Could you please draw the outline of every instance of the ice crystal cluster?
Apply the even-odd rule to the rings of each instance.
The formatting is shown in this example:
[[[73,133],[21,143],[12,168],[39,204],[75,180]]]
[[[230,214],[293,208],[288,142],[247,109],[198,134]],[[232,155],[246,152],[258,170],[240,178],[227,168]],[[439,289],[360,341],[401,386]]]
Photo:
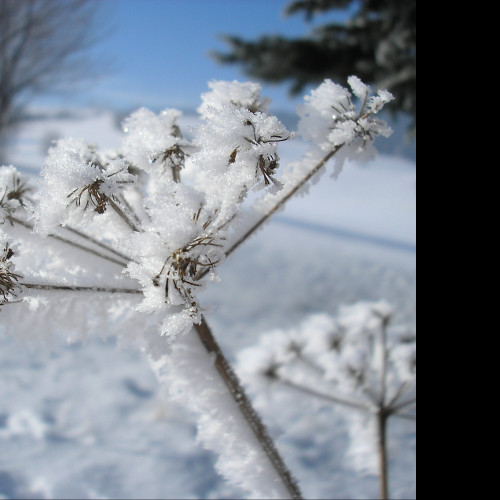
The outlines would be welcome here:
[[[12,238],[4,232],[2,226],[8,222],[13,214],[24,205],[25,197],[28,189],[21,179],[15,168],[10,167],[0,167],[0,306],[15,297],[17,292],[21,289],[18,283],[21,275],[17,273],[12,259],[17,249],[13,242]]]
[[[24,205],[26,195],[29,190],[26,185],[22,180],[16,169],[12,166],[2,166],[0,169],[0,225],[4,224],[6,219]]]
[[[21,277],[21,275],[17,273],[14,265],[12,259],[15,253],[12,243],[12,239],[10,238],[0,229],[0,309],[2,304],[12,299],[20,289],[18,282]]]
[[[137,309],[146,313],[162,311],[164,319],[159,332],[172,339],[201,321],[201,310],[197,295],[207,282],[217,280],[216,268],[222,262],[238,234],[244,232],[241,215],[242,205],[251,190],[264,191],[262,198],[278,203],[293,185],[294,177],[280,172],[279,144],[294,137],[276,117],[267,113],[268,100],[262,97],[260,86],[254,83],[213,81],[199,106],[200,123],[189,140],[183,135],[179,123],[182,113],[171,108],[157,114],[143,107],[124,120],[124,138],[120,151],[104,152],[80,138],[60,139],[50,150],[42,170],[35,202],[24,202],[25,188],[14,167],[2,167],[0,174],[0,221],[12,220],[12,214],[27,208],[22,223],[32,225],[35,234],[44,237],[52,236],[63,228],[84,233],[114,249],[118,249],[126,267],[125,274],[139,284],[144,298]],[[362,101],[357,112],[350,91],[327,80],[309,96],[300,111],[299,133],[331,154],[360,141],[364,147],[380,134],[387,135],[388,129],[373,117],[391,97],[387,92],[370,98],[368,87],[353,77],[349,82],[355,95]]]
[[[337,168],[336,175],[340,173],[343,164],[346,160],[368,158],[372,157],[375,153],[373,146],[374,138],[380,135],[386,137],[391,135],[392,131],[385,122],[375,117],[385,105],[394,99],[393,95],[386,91],[379,90],[377,95],[372,96],[370,87],[362,82],[357,76],[351,76],[348,80],[351,91],[344,87],[329,80],[325,80],[318,88],[312,91],[310,95],[305,97],[305,103],[299,107],[298,111],[301,118],[299,124],[298,131],[301,136],[315,144],[323,151],[329,151],[333,148],[338,149],[339,153],[336,158]],[[358,98],[359,103],[358,107],[353,97]]]

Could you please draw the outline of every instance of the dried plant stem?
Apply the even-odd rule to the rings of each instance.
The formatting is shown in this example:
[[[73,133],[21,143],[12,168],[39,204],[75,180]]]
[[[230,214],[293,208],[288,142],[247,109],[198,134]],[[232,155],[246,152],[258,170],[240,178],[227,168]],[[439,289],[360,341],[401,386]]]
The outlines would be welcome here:
[[[64,226],[64,229],[80,237],[89,241],[97,246],[101,247],[101,248],[106,250],[118,257],[124,260],[123,266],[126,267],[128,261],[132,261],[132,259],[116,250],[116,249],[109,245],[105,244],[89,235],[73,228],[69,226]]]
[[[20,283],[21,286],[28,289],[51,291],[72,292],[95,292],[99,293],[122,294],[128,294],[139,295],[143,294],[142,290],[122,288],[105,287],[87,286],[54,285],[44,284]]]
[[[380,487],[380,496],[381,500],[388,500],[388,491],[389,487],[388,482],[388,468],[387,445],[387,423],[389,415],[381,409],[377,415],[378,450],[379,454],[379,465]]]
[[[324,400],[334,403],[357,409],[364,411],[371,411],[372,407],[362,402],[353,400],[340,396],[329,394],[324,393],[297,383],[279,376],[278,375],[277,380],[282,384],[293,389]]]
[[[389,408],[392,414],[400,411],[408,406],[415,404],[417,400],[416,397],[407,401],[394,405]]]
[[[387,379],[388,367],[388,360],[389,354],[387,344],[387,330],[388,320],[383,320],[381,326],[380,332],[381,340],[381,358],[379,366],[381,366],[380,375],[380,407],[385,409],[386,405]]]
[[[236,406],[238,407],[272,465],[275,469],[283,484],[289,493],[292,499],[301,499],[303,498],[297,483],[288,469],[274,443],[267,431],[261,419],[253,407],[245,391],[231,365],[222,351],[210,329],[204,317],[203,316],[200,324],[194,324],[194,327],[203,345],[208,353],[215,355],[215,367],[233,399]],[[180,168],[172,167],[173,177],[175,183],[181,183],[180,172]],[[200,273],[204,275],[210,269],[206,267],[206,272]]]
[[[416,422],[417,419],[416,415],[400,413],[398,412],[391,413],[391,415],[392,416],[402,419]]]
[[[386,406],[392,409],[396,403],[405,393],[407,391],[409,387],[409,383],[404,381],[389,402]]]
[[[181,181],[180,170],[181,172],[181,166],[179,165],[172,165],[172,171],[173,181],[176,183],[180,183]]]
[[[93,255],[99,257],[108,261],[116,264],[123,267],[127,264],[112,257],[104,254],[88,247],[80,244],[76,242],[60,236],[53,234],[49,234],[48,237],[84,251]],[[34,229],[33,225],[27,222],[22,220],[15,217],[10,217],[10,221],[32,231]],[[91,242],[90,238],[86,238]]]
[[[141,220],[131,205],[127,200],[124,194],[120,193],[118,197],[119,202],[124,206],[137,225],[139,226],[143,225]]]
[[[233,245],[226,253],[226,257],[231,254],[255,232],[273,216],[277,212],[298,192],[318,173],[335,154],[339,151],[342,146],[337,146],[324,157],[306,176],[283,197],[278,202],[274,207],[270,210],[260,219],[238,240]]]
[[[297,359],[312,370],[319,374],[323,375],[325,374],[325,370],[308,357],[306,356],[305,356],[302,352],[297,355]]]
[[[117,214],[132,230],[136,232],[140,232],[140,230],[132,221],[110,197],[107,197],[107,201],[112,208]]]
[[[215,366],[217,370],[228,389],[236,404],[240,410],[276,471],[283,484],[293,499],[299,499],[303,498],[297,483],[288,469],[266,429],[261,419],[255,411],[238,378],[224,354],[215,339],[204,317],[200,325],[194,325],[197,333],[208,353],[215,355]]]

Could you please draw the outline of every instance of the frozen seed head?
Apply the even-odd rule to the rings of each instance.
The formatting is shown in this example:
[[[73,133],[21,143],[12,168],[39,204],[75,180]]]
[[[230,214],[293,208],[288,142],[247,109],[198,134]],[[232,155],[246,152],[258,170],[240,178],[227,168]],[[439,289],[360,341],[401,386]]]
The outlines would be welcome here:
[[[11,166],[2,166],[0,169],[0,224],[2,223],[21,207],[26,205],[28,200],[27,195],[31,190],[27,183],[23,180],[15,168]]]
[[[323,149],[338,147],[358,141],[364,144],[371,142],[379,135],[386,137],[390,136],[392,131],[384,121],[373,118],[386,104],[395,98],[387,91],[378,91],[377,96],[370,96],[372,90],[357,77],[351,76],[348,80],[351,91],[326,79],[323,84],[306,96],[304,105],[299,108],[301,119],[299,126],[299,131],[306,139],[311,140],[321,145]],[[353,97],[357,98],[360,103],[358,107],[354,102]]]
[[[74,204],[79,207],[82,206],[82,198],[84,202],[84,211],[91,205],[97,213],[102,214],[106,211],[106,207],[108,202],[108,199],[106,195],[100,191],[102,185],[104,181],[101,179],[97,179],[97,180],[81,189],[78,188],[68,195],[68,199],[70,199],[70,204]]]
[[[119,191],[121,186],[134,183],[132,177],[127,174],[128,169],[124,167],[118,170],[111,168],[109,164],[99,164],[100,171],[93,182],[80,188],[76,188],[72,192],[68,194],[69,204],[73,204],[78,207],[83,207],[83,210],[90,208],[98,214],[102,214],[106,212],[107,206],[115,200],[115,196]],[[120,175],[124,173],[125,171],[125,175]]]
[[[195,239],[185,246],[173,252],[166,260],[160,272],[153,279],[153,285],[157,287],[161,286],[161,281],[165,280],[165,299],[167,303],[177,304],[179,297],[186,308],[192,311],[193,316],[197,314],[198,310],[197,301],[195,297],[195,289],[201,287],[200,281],[201,277],[207,269],[212,269],[220,262],[214,254],[219,253],[210,251],[214,249],[220,250],[222,246],[216,242],[216,238],[209,236],[202,236]]]
[[[94,147],[81,140],[68,138],[60,141],[51,149],[42,171],[40,182],[40,201],[34,211],[35,227],[40,234],[49,234],[56,226],[68,224],[75,227],[88,224],[95,216],[104,214],[109,206],[118,207],[121,195],[129,187],[134,185],[137,178],[129,173],[130,162],[119,156],[110,158],[97,152]]]
[[[174,182],[180,182],[179,172],[184,166],[189,151],[193,149],[193,145],[183,137],[178,122],[182,115],[180,111],[173,109],[167,109],[157,114],[145,108],[141,108],[128,117],[124,123],[124,130],[127,134],[124,143],[124,150],[131,161],[141,169],[150,173],[164,174],[166,169],[172,169]],[[168,178],[172,179],[172,175]]]
[[[200,174],[197,182],[213,205],[217,204],[220,210],[219,217],[222,224],[231,219],[251,189],[268,187],[274,193],[282,187],[276,176],[279,166],[278,145],[290,139],[292,135],[276,117],[259,111],[253,112],[244,107],[236,107],[230,104],[208,107],[202,123],[197,129],[195,140],[200,149],[192,158],[192,163]]]
[[[14,251],[11,245],[11,241],[7,236],[0,232],[0,307],[4,304],[8,302],[10,298],[15,297],[20,288],[18,281],[22,276],[16,273],[15,265],[10,261],[14,255]]]

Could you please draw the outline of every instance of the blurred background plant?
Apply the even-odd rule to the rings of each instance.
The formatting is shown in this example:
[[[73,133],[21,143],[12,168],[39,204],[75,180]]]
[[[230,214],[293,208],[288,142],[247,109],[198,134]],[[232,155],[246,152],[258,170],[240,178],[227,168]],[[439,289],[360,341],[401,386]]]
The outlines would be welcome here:
[[[344,409],[343,415],[349,426],[351,439],[350,448],[351,454],[357,455],[357,462],[363,453],[368,455],[363,461],[364,467],[378,472],[380,483],[380,498],[389,499],[388,422],[393,417],[416,422],[416,335],[408,325],[391,325],[394,312],[391,306],[384,302],[360,302],[349,306],[342,306],[337,317],[326,314],[317,314],[305,319],[299,327],[288,331],[278,330],[262,335],[257,345],[241,351],[238,356],[238,369],[253,394],[268,394],[269,404],[273,406],[273,391],[288,389]],[[362,418],[352,417],[352,411],[361,413]]]

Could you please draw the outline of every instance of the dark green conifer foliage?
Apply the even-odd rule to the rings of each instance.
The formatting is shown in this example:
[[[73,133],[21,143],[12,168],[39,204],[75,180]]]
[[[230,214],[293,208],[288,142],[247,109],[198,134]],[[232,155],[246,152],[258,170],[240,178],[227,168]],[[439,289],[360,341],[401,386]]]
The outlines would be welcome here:
[[[241,64],[247,74],[254,78],[273,83],[289,82],[291,94],[298,94],[309,84],[317,84],[326,78],[341,82],[353,74],[379,88],[390,90],[396,97],[392,111],[402,111],[412,116],[416,126],[416,0],[294,0],[287,7],[285,13],[289,15],[303,14],[308,21],[327,12],[342,11],[349,14],[347,21],[326,22],[297,40],[275,35],[267,35],[251,42],[236,36],[227,36],[228,52],[214,54],[217,59],[224,63]]]

